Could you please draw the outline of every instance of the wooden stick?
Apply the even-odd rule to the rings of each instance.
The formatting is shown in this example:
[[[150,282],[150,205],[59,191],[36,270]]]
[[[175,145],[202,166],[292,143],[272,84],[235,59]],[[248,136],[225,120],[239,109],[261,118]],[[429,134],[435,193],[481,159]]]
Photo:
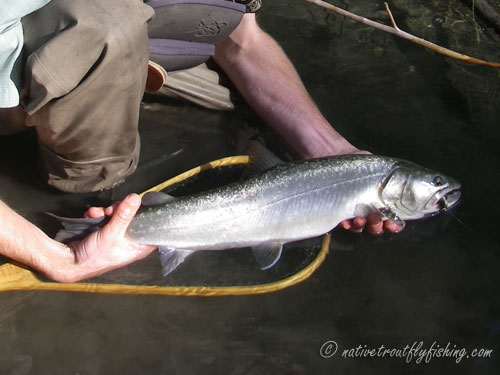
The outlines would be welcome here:
[[[384,3],[393,27],[385,25],[357,15],[340,8],[321,0],[304,0],[306,1],[327,9],[343,16],[372,27],[398,36],[420,45],[448,57],[471,64],[486,66],[494,68],[500,68],[500,63],[494,62],[490,62],[468,56],[440,46],[406,32],[398,28],[387,3]]]
[[[390,18],[392,24],[395,30],[400,30],[397,25],[391,11],[390,12],[389,6],[387,2],[384,3],[387,12]]]

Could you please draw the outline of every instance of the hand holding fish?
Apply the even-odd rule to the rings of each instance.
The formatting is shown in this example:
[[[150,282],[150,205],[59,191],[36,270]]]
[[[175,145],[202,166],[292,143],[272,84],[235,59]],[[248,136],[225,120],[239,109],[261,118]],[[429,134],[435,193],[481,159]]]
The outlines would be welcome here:
[[[391,220],[383,220],[381,215],[377,213],[373,213],[365,217],[357,217],[351,220],[347,220],[343,221],[339,224],[343,229],[349,230],[355,233],[360,233],[364,230],[365,226],[369,232],[374,235],[379,235],[386,231],[393,233],[398,233],[403,229]]]
[[[91,219],[72,219],[77,220],[108,222],[98,229],[94,226],[91,233],[87,232],[78,240],[72,241],[68,244],[64,244],[47,236],[44,232],[6,205],[0,200],[0,254],[38,271],[45,276],[53,280],[63,282],[73,282],[99,275],[103,273],[123,266],[145,257],[157,247],[137,244],[125,236],[125,232],[140,206],[141,199],[133,193],[117,204],[106,209],[89,210]],[[105,214],[111,218],[95,219]]]
[[[339,226],[354,233],[362,233],[365,228],[367,229],[370,234],[377,235],[381,235],[386,231],[392,233],[399,233],[403,228],[396,224],[394,221],[386,219],[384,220],[381,214],[377,213],[373,213],[365,217],[360,216],[358,217],[340,222]],[[351,155],[364,155],[366,154],[371,155],[369,151],[360,150],[350,144],[345,148],[340,150],[336,148],[334,152],[325,151],[323,155],[317,155],[320,156],[328,156]]]
[[[130,222],[131,222],[141,203],[140,197],[135,194],[131,194],[122,201],[112,206],[105,208],[91,208],[85,214],[86,218],[95,219],[105,216],[109,217],[109,221],[100,229],[90,234],[81,240],[73,241],[67,244],[73,251],[77,267],[69,274],[68,279],[62,281],[77,281],[86,278],[93,277],[144,258],[157,248],[155,246],[143,245],[138,244],[129,239],[125,236],[125,232]]]

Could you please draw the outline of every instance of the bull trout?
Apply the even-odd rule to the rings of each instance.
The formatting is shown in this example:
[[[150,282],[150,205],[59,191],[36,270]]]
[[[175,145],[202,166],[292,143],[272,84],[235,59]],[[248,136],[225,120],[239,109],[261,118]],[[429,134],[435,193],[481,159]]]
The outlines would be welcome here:
[[[262,146],[253,143],[250,166],[259,172],[249,178],[206,192],[175,198],[163,193],[148,193],[143,198],[143,208],[135,217],[127,229],[126,236],[139,243],[159,246],[165,276],[194,252],[202,250],[219,250],[246,247],[251,247],[258,264],[263,269],[271,268],[279,259],[284,244],[326,234],[344,220],[377,212],[403,227],[405,221],[418,219],[436,214],[449,208],[459,201],[461,185],[453,179],[410,162],[394,158],[370,155],[347,155],[284,163]],[[70,219],[69,223],[60,218],[66,228],[58,233],[59,240],[80,232],[82,223],[100,219]]]

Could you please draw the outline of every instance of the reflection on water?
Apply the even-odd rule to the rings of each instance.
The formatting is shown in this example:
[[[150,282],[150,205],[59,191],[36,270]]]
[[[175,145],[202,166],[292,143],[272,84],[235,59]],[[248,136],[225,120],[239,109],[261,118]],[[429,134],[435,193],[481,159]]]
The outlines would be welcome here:
[[[498,143],[500,139],[500,77],[498,70],[476,67],[453,61],[393,36],[350,21],[299,0],[266,0],[259,21],[282,45],[293,60],[313,98],[336,129],[361,148],[377,153],[407,159],[457,178],[463,185],[462,204],[453,210],[470,230],[444,215],[407,225],[402,234],[377,238],[335,231],[331,253],[318,271],[308,281],[281,292],[260,296],[212,298],[188,298],[93,295],[89,294],[8,292],[0,295],[1,324],[0,374],[163,374],[260,373],[290,374],[361,373],[416,373],[423,367],[394,360],[321,358],[318,351],[324,342],[335,339],[343,349],[359,345],[401,347],[421,339],[428,347],[435,341],[460,347],[494,349],[494,358],[464,361],[458,365],[444,358],[434,360],[421,372],[473,374],[498,374],[499,335],[495,334],[500,310],[496,287],[499,283],[498,186],[500,182]],[[148,171],[135,174],[119,190],[104,194],[69,195],[52,191],[38,179],[35,164],[35,139],[32,134],[0,138],[0,197],[50,233],[57,227],[42,214],[45,210],[72,217],[81,213],[88,205],[112,201],[131,191],[141,191],[190,168],[236,152],[238,133],[249,126],[255,127],[269,139],[276,139],[248,109],[235,113],[217,113],[178,102],[146,100],[141,111],[142,164]],[[393,0],[390,4],[399,27],[438,44],[487,60],[500,61],[499,37],[476,16],[478,32],[469,7],[458,1]],[[383,3],[364,0],[337,3],[353,12],[384,22]],[[250,267],[252,259],[243,251],[223,259],[227,266]],[[203,255],[189,260],[190,272],[199,272],[208,260]]]

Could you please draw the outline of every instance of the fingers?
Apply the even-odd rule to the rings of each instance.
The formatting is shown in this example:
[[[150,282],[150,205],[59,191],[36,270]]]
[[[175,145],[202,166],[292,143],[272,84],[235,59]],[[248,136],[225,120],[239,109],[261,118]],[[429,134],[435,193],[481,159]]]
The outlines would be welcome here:
[[[339,223],[339,224],[342,228],[346,230],[350,230],[350,229],[352,226],[352,220],[345,220]]]
[[[367,220],[363,217],[357,217],[351,220],[346,220],[342,221],[339,225],[343,228],[347,230],[349,230],[355,233],[361,233],[365,225]]]
[[[104,208],[100,207],[90,207],[84,214],[83,216],[86,218],[97,218],[101,217],[105,215],[105,211]]]
[[[108,216],[112,216],[114,211],[118,205],[119,203],[120,202],[116,202],[104,209],[104,213]]]
[[[124,235],[127,228],[139,208],[141,204],[141,198],[136,194],[130,194],[121,201],[113,210],[113,214],[108,224],[102,229],[102,233],[103,237],[116,238]],[[109,207],[104,211],[108,210],[108,212]]]
[[[108,216],[112,216],[115,209],[118,204],[119,203],[114,203],[114,204],[110,206],[105,208],[101,207],[91,207],[85,212],[83,216],[86,218],[97,218],[101,217],[105,215]]]
[[[399,233],[403,228],[398,225],[394,222],[390,220],[387,220],[384,224],[384,229],[392,233]]]
[[[367,219],[364,217],[357,217],[353,219],[351,228],[349,229],[353,232],[356,233],[361,233],[363,230],[367,222]]]
[[[361,217],[357,217],[351,220],[347,220],[343,221],[339,224],[343,229],[349,230],[355,233],[361,233],[366,226],[370,234],[379,235],[386,231],[392,233],[398,233],[403,229],[394,222],[390,220],[386,220],[384,221],[381,215],[377,213],[372,213],[367,218]]]
[[[378,235],[382,234],[384,230],[384,223],[380,214],[374,213],[373,213],[368,216],[367,220],[367,224],[368,230],[371,234]]]

